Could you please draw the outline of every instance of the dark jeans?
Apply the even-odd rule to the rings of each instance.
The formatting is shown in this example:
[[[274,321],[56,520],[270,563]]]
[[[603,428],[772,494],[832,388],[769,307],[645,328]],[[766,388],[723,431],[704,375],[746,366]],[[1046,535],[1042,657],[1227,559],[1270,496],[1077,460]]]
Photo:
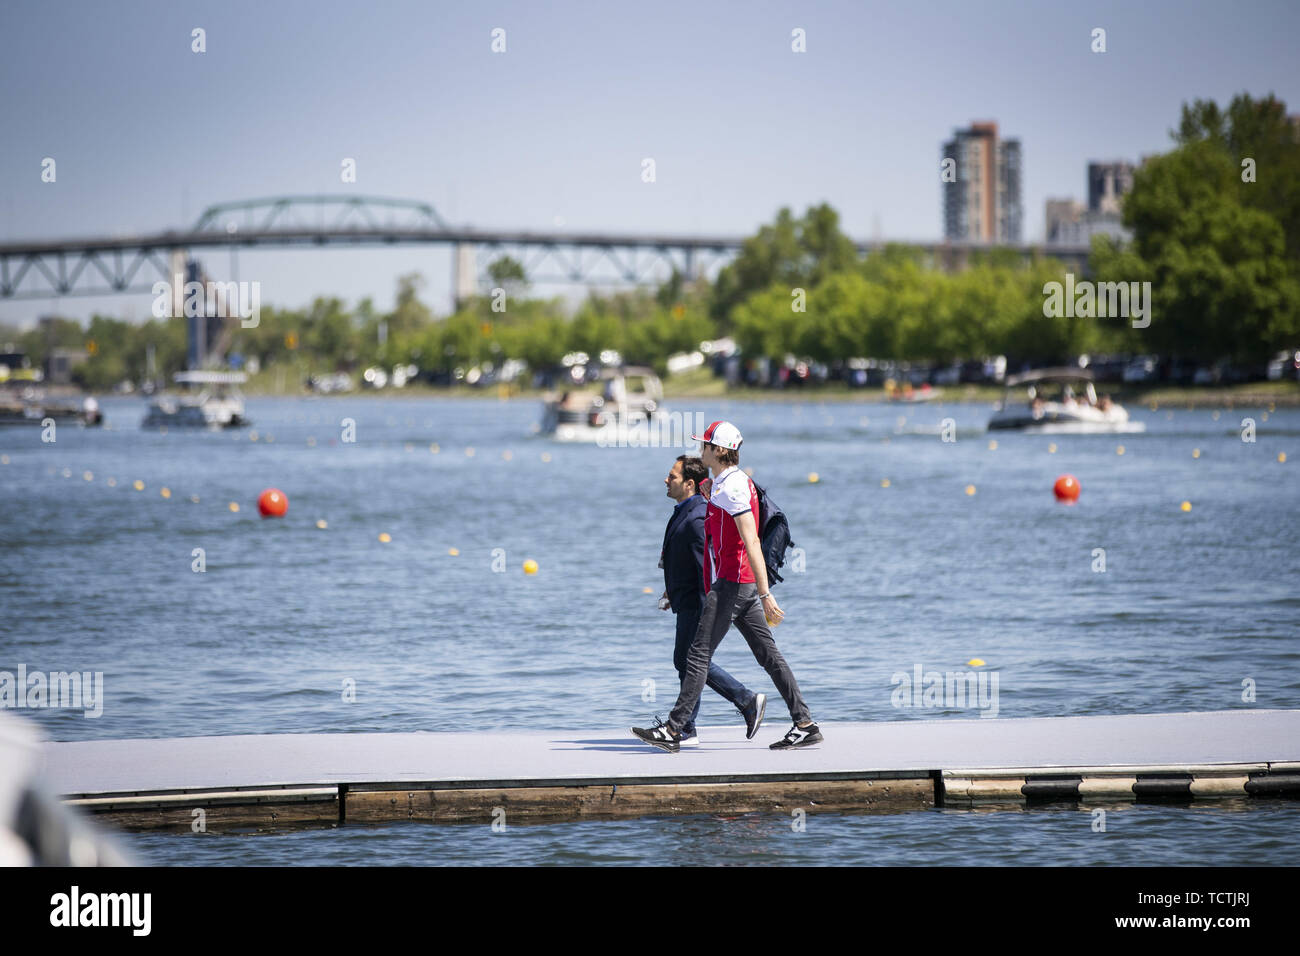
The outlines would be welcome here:
[[[698,602],[688,601],[678,608],[676,615],[676,639],[673,662],[680,679],[685,680],[688,653],[697,630],[702,608]],[[706,685],[741,710],[748,706],[755,695],[727,672],[710,661],[707,672]],[[694,730],[700,707],[700,694],[696,699],[696,703],[684,730]]]
[[[746,640],[757,661],[768,673],[785,702],[795,723],[807,723],[811,717],[791,670],[776,646],[757,595],[757,586],[751,583],[743,584],[718,579],[706,597],[697,629],[688,651],[680,695],[667,721],[669,728],[678,732],[689,726],[687,718],[697,710],[703,689],[709,681],[712,656],[733,622]]]

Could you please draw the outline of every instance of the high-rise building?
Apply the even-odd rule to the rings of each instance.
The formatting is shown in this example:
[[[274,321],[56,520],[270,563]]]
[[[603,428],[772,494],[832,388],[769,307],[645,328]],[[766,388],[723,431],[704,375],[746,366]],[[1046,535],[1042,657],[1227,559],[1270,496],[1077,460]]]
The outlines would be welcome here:
[[[1089,162],[1088,167],[1088,203],[1086,207],[1072,199],[1049,199],[1046,203],[1046,228],[1045,239],[1048,244],[1073,245],[1088,245],[1094,235],[1107,235],[1119,241],[1126,241],[1132,238],[1131,233],[1123,227],[1122,216],[1123,197],[1132,189],[1134,165],[1125,161]]]
[[[1081,219],[1085,207],[1073,198],[1046,200],[1046,242],[1050,244],[1063,243],[1063,238]]]
[[[1089,162],[1088,167],[1088,177],[1089,189],[1088,208],[1090,212],[1096,213],[1119,214],[1122,210],[1122,197],[1132,189],[1134,165],[1124,161],[1112,162]]]
[[[942,159],[953,159],[955,178],[943,177],[945,237],[952,239],[995,242],[1019,242],[1021,238],[1022,216],[1021,191],[1021,152],[1019,139],[1000,140],[996,122],[973,122],[969,128],[955,130],[953,139],[943,144]]]

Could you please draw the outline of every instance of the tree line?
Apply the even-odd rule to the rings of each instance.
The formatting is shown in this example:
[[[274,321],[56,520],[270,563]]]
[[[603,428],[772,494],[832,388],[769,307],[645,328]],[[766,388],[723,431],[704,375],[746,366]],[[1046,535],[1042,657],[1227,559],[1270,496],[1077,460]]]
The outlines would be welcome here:
[[[956,274],[943,273],[920,249],[897,244],[861,258],[829,204],[811,206],[799,217],[786,208],[755,233],[713,281],[672,276],[656,288],[590,296],[573,310],[560,300],[532,296],[520,263],[499,259],[490,269],[492,284],[505,294],[471,299],[449,316],[439,317],[421,300],[418,275],[400,277],[393,309],[380,313],[368,298],[351,307],[337,298],[320,297],[302,309],[263,308],[258,328],[235,330],[229,350],[268,366],[292,361],[322,373],[373,365],[413,364],[427,373],[518,359],[535,370],[556,366],[567,353],[616,350],[624,360],[664,369],[667,357],[724,336],[733,337],[746,357],[795,357],[828,362],[856,357],[941,362],[999,354],[1034,363],[1057,362],[1082,353],[1153,353],[1191,360],[1261,361],[1277,349],[1300,347],[1300,128],[1274,96],[1256,100],[1243,93],[1225,109],[1208,100],[1184,105],[1171,150],[1143,162],[1122,208],[1131,243],[1095,237],[1090,258],[1090,277],[1099,282],[1151,282],[1152,322],[1137,329],[1125,318],[1045,314],[1045,285],[1062,279],[1067,267],[1048,257],[1025,262],[1012,250],[989,250]],[[144,378],[146,346],[152,345],[160,378],[185,367],[185,320],[153,320],[141,325],[96,315],[86,327],[67,319],[27,333],[0,328],[0,344],[13,341],[39,363],[53,346],[94,347],[77,375],[90,388]]]

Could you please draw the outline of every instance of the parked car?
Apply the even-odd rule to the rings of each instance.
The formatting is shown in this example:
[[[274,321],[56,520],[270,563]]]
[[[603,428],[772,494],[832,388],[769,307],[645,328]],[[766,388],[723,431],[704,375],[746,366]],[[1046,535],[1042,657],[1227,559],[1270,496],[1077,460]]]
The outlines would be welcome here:
[[[1276,354],[1267,367],[1267,379],[1271,381],[1284,380],[1300,380],[1300,349],[1287,349]]]
[[[1124,370],[1122,377],[1123,383],[1142,383],[1154,381],[1156,377],[1157,362],[1155,356],[1138,356],[1133,359]]]
[[[952,387],[960,383],[963,365],[959,362],[954,362],[949,365],[936,368],[931,374],[929,380],[932,385],[939,386],[944,385]]]

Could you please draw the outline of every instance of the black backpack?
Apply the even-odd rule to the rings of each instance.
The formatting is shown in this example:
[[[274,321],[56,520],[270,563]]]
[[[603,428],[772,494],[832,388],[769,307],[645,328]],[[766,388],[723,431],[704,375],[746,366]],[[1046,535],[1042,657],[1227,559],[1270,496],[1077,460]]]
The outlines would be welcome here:
[[[784,565],[786,550],[794,546],[791,537],[787,518],[763,487],[754,481],[754,485],[759,501],[759,534],[761,548],[765,562],[769,588],[783,579],[777,570]]]

